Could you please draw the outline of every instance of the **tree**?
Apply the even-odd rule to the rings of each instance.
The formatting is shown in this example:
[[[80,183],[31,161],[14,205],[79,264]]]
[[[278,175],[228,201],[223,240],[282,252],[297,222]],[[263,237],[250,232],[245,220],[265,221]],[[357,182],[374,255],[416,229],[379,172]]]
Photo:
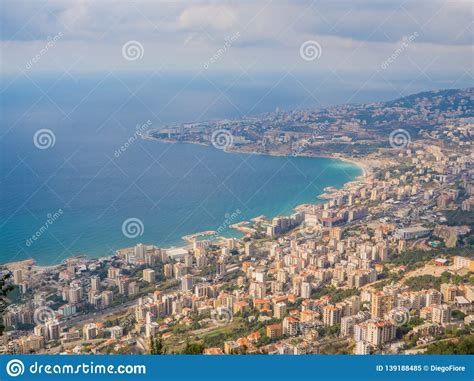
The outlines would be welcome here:
[[[201,343],[196,342],[194,343],[190,343],[189,338],[190,337],[186,337],[186,343],[185,347],[181,353],[184,354],[202,354],[204,350],[204,345]]]
[[[158,340],[153,336],[151,336],[150,339],[149,348],[150,354],[155,355],[161,355],[166,353],[166,351],[163,344],[161,336],[160,338],[159,336]]]
[[[156,342],[155,340],[155,348],[156,354],[165,354],[166,352],[166,350],[164,348],[161,336],[160,336]]]
[[[150,336],[149,343],[149,350],[150,354],[154,355],[156,350],[155,347],[155,341],[153,336]]]
[[[14,290],[15,287],[9,282],[9,279],[12,275],[10,271],[4,271],[0,273],[0,336],[2,336],[5,328],[3,318],[4,313],[8,305],[8,299],[7,297],[10,292]]]
[[[436,343],[429,345],[425,354],[474,354],[474,335],[470,334],[461,338],[456,338],[452,340],[448,341],[444,341]]]

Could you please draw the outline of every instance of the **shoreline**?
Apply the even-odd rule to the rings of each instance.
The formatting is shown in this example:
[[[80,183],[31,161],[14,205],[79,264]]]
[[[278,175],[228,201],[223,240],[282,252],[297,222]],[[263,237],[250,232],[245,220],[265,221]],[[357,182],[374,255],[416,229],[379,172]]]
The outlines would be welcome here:
[[[343,191],[347,186],[355,181],[366,181],[372,173],[371,167],[366,164],[361,162],[354,158],[336,155],[296,155],[292,157],[318,158],[322,158],[338,160],[351,164],[361,169],[362,173],[354,179],[345,183],[341,188],[336,188],[336,191]],[[34,261],[33,267],[40,271],[44,271],[64,265],[67,261],[80,256],[84,256],[84,254],[70,256],[60,263],[44,265],[38,265],[35,260],[31,258],[13,262],[7,262],[0,265],[8,268],[14,268],[29,261]],[[258,155],[276,157],[288,157],[293,156],[288,154],[278,154],[274,152],[245,151],[233,150],[221,150],[226,153],[237,154]],[[189,142],[169,141],[152,137],[146,134],[142,139],[156,141],[169,144],[188,144],[212,147],[212,144],[209,144],[197,142]],[[183,249],[189,248],[190,242],[183,238],[202,235],[202,232],[196,232],[194,233],[190,233],[182,237],[183,245],[177,245],[169,247],[163,247],[164,250]],[[117,253],[112,254],[95,258],[91,258],[85,255],[86,260],[97,260],[106,258],[110,258]],[[241,233],[244,233],[242,231],[231,226],[231,229],[236,230]],[[292,209],[295,210],[303,204],[298,204]],[[117,252],[126,248],[119,248],[114,251]],[[239,224],[250,221],[241,221],[236,224]],[[159,246],[152,243],[147,245]]]
[[[232,153],[254,155],[277,157],[288,157],[292,156],[296,158],[297,157],[312,158],[322,158],[339,160],[348,163],[352,164],[357,167],[361,169],[362,173],[358,178],[366,178],[372,174],[372,168],[366,164],[356,158],[345,156],[339,154],[327,155],[322,154],[318,155],[295,155],[272,152],[248,151],[244,151],[235,149],[231,150],[225,150],[224,148],[223,152],[228,153]],[[146,135],[142,138],[145,140],[150,140],[157,141],[162,143],[171,144],[186,144],[204,146],[208,147],[212,147],[212,144],[205,143],[201,142],[181,141],[176,141],[156,138],[150,135]]]

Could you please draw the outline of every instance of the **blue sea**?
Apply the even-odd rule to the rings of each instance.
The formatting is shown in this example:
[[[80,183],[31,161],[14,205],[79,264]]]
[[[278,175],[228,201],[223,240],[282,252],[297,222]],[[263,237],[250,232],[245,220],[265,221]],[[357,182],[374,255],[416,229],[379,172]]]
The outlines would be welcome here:
[[[269,217],[291,213],[296,204],[315,202],[326,186],[340,187],[361,174],[361,170],[351,164],[324,158],[290,158],[226,153],[212,147],[187,144],[169,144],[136,138],[136,128],[151,120],[151,128],[159,128],[169,123],[243,116],[272,110],[276,107],[291,108],[302,99],[284,91],[264,98],[266,84],[243,85],[221,96],[226,84],[222,80],[220,89],[202,80],[178,76],[128,77],[90,75],[76,76],[12,77],[2,79],[1,108],[0,263],[32,258],[40,264],[57,263],[72,255],[102,256],[112,254],[114,250],[142,242],[167,247],[184,244],[181,236],[206,230],[224,229],[224,234],[230,236],[237,233],[226,228],[229,221],[233,223],[263,214]],[[54,145],[50,140],[46,149],[39,149],[33,138],[39,130],[52,130]],[[138,221],[139,235],[123,232],[124,221]],[[125,146],[120,155],[115,152]]]

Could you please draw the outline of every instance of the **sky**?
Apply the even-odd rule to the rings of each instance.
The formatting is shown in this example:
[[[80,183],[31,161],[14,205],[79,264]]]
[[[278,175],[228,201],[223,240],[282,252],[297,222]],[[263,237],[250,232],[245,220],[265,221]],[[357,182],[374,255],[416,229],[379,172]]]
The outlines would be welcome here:
[[[252,72],[257,71],[331,73],[335,76],[347,74],[374,73],[389,78],[417,75],[429,79],[440,75],[454,85],[458,80],[461,85],[472,83],[473,65],[473,3],[469,1],[245,1],[182,2],[97,0],[93,1],[54,0],[46,1],[2,0],[0,16],[1,33],[2,73],[42,72],[49,71],[87,72],[169,70],[198,71],[233,71]]]

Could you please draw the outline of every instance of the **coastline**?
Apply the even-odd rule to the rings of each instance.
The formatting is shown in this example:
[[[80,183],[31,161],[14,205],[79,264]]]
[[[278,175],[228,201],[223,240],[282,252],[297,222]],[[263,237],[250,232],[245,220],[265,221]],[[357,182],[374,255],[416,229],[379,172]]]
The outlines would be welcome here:
[[[372,174],[372,169],[368,164],[364,163],[356,158],[341,155],[341,154],[326,155],[322,154],[316,155],[304,155],[294,155],[293,157],[325,158],[330,159],[334,159],[349,163],[354,165],[361,169],[363,173],[357,178],[366,178]],[[269,156],[276,157],[286,157],[293,156],[290,154],[272,152],[247,151],[235,149],[221,151],[228,153],[246,154],[253,155]],[[147,134],[143,136],[143,140],[151,140],[160,142],[168,144],[185,144],[198,145],[203,146],[212,147],[212,144],[202,142],[180,141],[161,139],[151,136]]]
[[[369,177],[372,173],[372,168],[366,163],[364,163],[356,158],[342,155],[340,154],[326,155],[322,154],[316,155],[310,155],[301,154],[292,156],[295,157],[323,158],[339,160],[354,165],[362,170],[362,174],[357,178],[364,178]],[[244,150],[232,149],[230,150],[222,150],[223,152],[228,153],[246,154],[253,155],[269,156],[276,157],[288,157],[293,155],[287,154],[274,152],[246,151]],[[185,144],[198,145],[203,146],[212,147],[212,144],[208,143],[199,142],[183,141],[177,141],[173,140],[161,139],[148,135],[144,135],[142,139],[156,141],[168,144]]]
[[[360,181],[365,182],[372,173],[371,167],[366,164],[359,161],[355,158],[334,154],[336,155],[294,155],[294,157],[319,158],[323,158],[337,160],[348,163],[360,168],[362,174],[344,184],[341,188],[335,188],[335,191],[343,191],[347,186],[355,181]],[[232,149],[233,150],[223,150],[224,153],[239,154],[256,155],[276,157],[289,157],[293,155],[288,154],[272,152],[248,151],[244,151]],[[164,250],[185,249],[189,248],[190,242],[186,238],[203,235],[204,232],[194,232],[181,237],[183,244],[169,247],[163,247]],[[46,271],[64,265],[68,261],[80,255],[74,255],[65,259],[61,263],[44,265],[38,265],[35,261],[32,267],[40,271]],[[155,138],[145,134],[142,139],[158,141],[169,144],[190,144],[211,147],[213,145],[199,142],[189,142],[171,141]],[[13,262],[7,262],[1,265],[9,268],[15,268],[29,261],[34,261],[34,259],[27,259]],[[98,260],[106,258],[111,258],[115,253],[110,255],[94,258],[84,257],[88,260]],[[240,224],[250,222],[244,220],[232,225],[240,226]],[[231,226],[232,229],[244,233],[238,228]],[[294,206],[293,210],[297,210],[302,204]],[[117,248],[115,252],[125,249],[126,248]],[[154,245],[153,243],[145,245]]]

